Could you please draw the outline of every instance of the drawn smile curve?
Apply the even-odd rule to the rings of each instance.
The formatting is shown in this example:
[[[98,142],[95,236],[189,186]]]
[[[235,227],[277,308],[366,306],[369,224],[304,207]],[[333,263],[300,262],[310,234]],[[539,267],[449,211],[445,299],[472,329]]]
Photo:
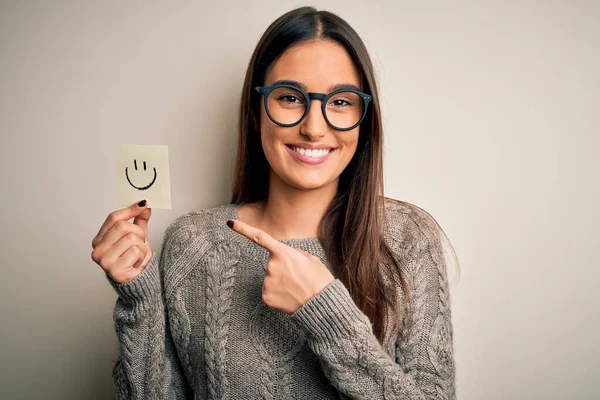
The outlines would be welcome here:
[[[126,177],[130,185],[135,188],[139,190],[145,190],[149,188],[153,185],[156,180],[157,176],[156,168],[155,167],[153,168],[154,172],[154,176],[152,181],[146,186],[142,187],[138,187],[133,184],[129,178],[128,173],[128,168],[127,166],[125,170],[126,172]]]

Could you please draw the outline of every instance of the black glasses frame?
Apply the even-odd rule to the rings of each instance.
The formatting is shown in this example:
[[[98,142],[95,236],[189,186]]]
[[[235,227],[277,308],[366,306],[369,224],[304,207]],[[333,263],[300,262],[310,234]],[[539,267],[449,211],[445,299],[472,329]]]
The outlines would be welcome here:
[[[322,102],[321,108],[325,121],[334,129],[340,131],[347,131],[355,128],[360,125],[366,116],[369,104],[372,100],[372,96],[354,89],[339,89],[328,94],[313,92],[306,92],[296,86],[284,84],[278,84],[267,87],[255,87],[255,90],[263,96],[265,110],[270,119],[276,124],[283,127],[292,127],[298,125],[306,116],[310,110],[312,99],[321,100]],[[290,124],[283,124],[275,120],[269,111],[268,104],[268,98],[272,91],[281,87],[290,88],[301,93],[307,101],[304,114],[302,116],[297,122]],[[351,92],[359,95],[364,100],[363,114],[357,123],[349,128],[339,128],[332,124],[327,117],[326,110],[326,105],[330,98],[341,92]]]

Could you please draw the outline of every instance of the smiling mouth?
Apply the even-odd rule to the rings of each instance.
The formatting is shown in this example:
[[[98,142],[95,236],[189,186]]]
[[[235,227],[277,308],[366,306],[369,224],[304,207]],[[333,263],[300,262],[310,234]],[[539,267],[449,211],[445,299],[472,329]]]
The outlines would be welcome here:
[[[130,185],[135,188],[139,190],[145,190],[149,188],[155,183],[157,176],[156,168],[153,168],[154,172],[154,176],[152,181],[146,186],[142,187],[138,187],[133,184],[129,178],[128,173],[128,168],[127,166],[125,170],[126,174],[126,177]]]
[[[285,145],[294,152],[303,156],[316,159],[319,159],[327,155],[335,150],[334,148],[322,149],[314,149],[312,150],[290,145]]]
[[[314,165],[312,166],[320,165],[326,162],[329,158],[337,149],[332,147],[333,148],[315,149],[307,149],[302,147],[291,145],[286,145],[290,155],[298,161],[306,165]]]

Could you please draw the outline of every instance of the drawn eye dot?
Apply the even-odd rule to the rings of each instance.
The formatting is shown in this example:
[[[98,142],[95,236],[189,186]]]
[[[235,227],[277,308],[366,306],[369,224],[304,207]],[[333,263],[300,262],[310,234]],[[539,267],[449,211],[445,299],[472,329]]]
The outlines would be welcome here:
[[[138,160],[134,159],[134,165],[136,171],[137,169],[137,161]],[[147,162],[143,161],[143,167],[145,171],[147,168],[146,163]]]

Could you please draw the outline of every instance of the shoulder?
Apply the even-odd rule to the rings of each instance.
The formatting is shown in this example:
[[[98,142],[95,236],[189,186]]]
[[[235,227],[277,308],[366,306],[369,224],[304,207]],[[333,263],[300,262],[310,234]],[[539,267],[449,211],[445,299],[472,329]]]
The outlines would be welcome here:
[[[404,262],[412,265],[411,270],[415,268],[422,274],[429,274],[434,280],[434,286],[438,284],[447,285],[448,271],[450,267],[458,273],[458,259],[453,247],[441,226],[429,212],[419,206],[403,201],[385,198],[385,221],[384,237],[395,256],[400,259],[404,258]]]
[[[165,236],[168,237],[175,235],[184,230],[207,232],[222,230],[226,220],[232,218],[235,212],[235,205],[231,204],[225,204],[217,206],[187,213],[174,220],[166,229]]]
[[[233,218],[235,213],[235,205],[231,204],[226,204],[187,213],[178,217],[167,227],[163,240],[162,249],[165,266],[171,265],[190,252],[198,253],[198,251],[203,252],[226,240],[226,228],[227,230],[226,221]]]
[[[425,247],[429,246],[440,247],[443,234],[443,230],[433,216],[426,210],[414,204],[404,201],[385,197],[384,202],[384,236],[392,248],[399,251],[410,249],[414,247]]]

